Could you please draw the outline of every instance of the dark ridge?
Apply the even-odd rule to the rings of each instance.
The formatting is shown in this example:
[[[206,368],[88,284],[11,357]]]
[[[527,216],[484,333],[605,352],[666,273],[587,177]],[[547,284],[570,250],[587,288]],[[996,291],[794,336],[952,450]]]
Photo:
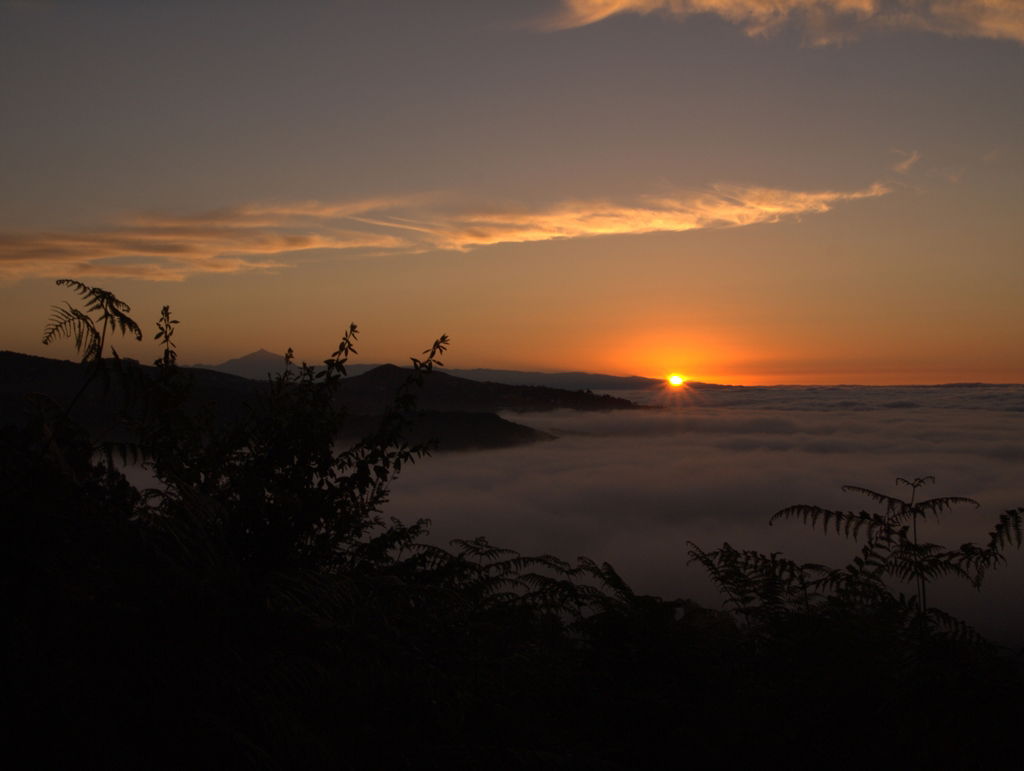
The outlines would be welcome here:
[[[406,440],[412,445],[435,440],[437,451],[459,451],[493,449],[523,445],[541,441],[553,441],[556,436],[508,420],[489,412],[452,412],[426,411],[417,415],[413,424],[405,434]],[[346,419],[341,438],[354,441],[373,432],[381,422],[381,416],[352,414]]]
[[[285,371],[285,355],[271,352],[261,348],[258,351],[214,365],[198,364],[193,368],[219,372],[262,381],[267,380],[268,376]]]
[[[663,380],[636,376],[619,376],[575,371],[550,373],[475,368],[471,369],[447,369],[450,374],[476,381],[502,383],[512,385],[540,386],[570,390],[594,390],[603,391],[626,390],[647,390],[663,385]]]
[[[438,450],[488,449],[549,440],[553,436],[502,418],[493,413],[503,411],[634,409],[638,406],[623,399],[548,388],[513,386],[464,380],[435,370],[426,378],[425,385],[417,400],[419,409],[410,436],[417,441],[436,440]],[[26,425],[32,415],[31,396],[40,397],[60,405],[70,403],[88,378],[88,368],[78,363],[4,351],[0,353],[0,424]],[[350,412],[344,436],[350,438],[374,428],[411,371],[389,364],[341,382],[339,400]],[[251,405],[267,392],[268,383],[206,369],[184,368],[192,382],[191,408],[206,409],[215,420],[229,421],[244,416]],[[110,384],[112,395],[98,379],[90,384],[74,409],[74,418],[102,439],[128,439],[126,425],[120,412],[111,406],[120,403],[116,382]],[[151,376],[155,369],[127,359],[121,362]]]
[[[435,370],[428,378],[417,400],[420,407],[425,410],[448,412],[487,412],[506,411],[525,412],[564,409],[592,411],[630,409],[642,409],[638,405],[625,399],[581,391],[570,391],[540,386],[520,386],[489,382],[472,381]],[[382,365],[366,373],[350,378],[343,382],[339,390],[343,401],[354,413],[377,414],[391,401],[396,391],[409,375],[410,370],[391,365]]]
[[[476,382],[491,382],[523,386],[538,386],[568,390],[593,390],[602,391],[625,390],[643,390],[662,386],[663,380],[636,376],[618,376],[577,371],[552,373],[481,368],[461,369],[450,368],[445,370],[448,374]],[[267,351],[262,348],[255,352],[214,365],[198,364],[193,367],[232,374],[259,380],[266,380],[268,375],[280,372],[284,369],[284,356]],[[347,366],[349,376],[360,375],[384,365],[358,363]]]
[[[23,425],[29,421],[32,412],[31,401],[41,398],[62,406],[70,403],[89,378],[89,367],[76,362],[52,359],[3,350],[0,354],[0,424]],[[208,405],[215,416],[224,420],[237,418],[244,414],[247,404],[265,392],[266,385],[252,380],[209,370],[187,370],[192,381],[194,406]],[[108,439],[125,437],[121,412],[116,406],[123,396],[115,379],[107,384],[97,377],[85,390],[74,409],[73,418],[99,437]],[[133,359],[122,359],[121,364],[128,368],[136,368],[151,376],[156,368],[143,365]]]

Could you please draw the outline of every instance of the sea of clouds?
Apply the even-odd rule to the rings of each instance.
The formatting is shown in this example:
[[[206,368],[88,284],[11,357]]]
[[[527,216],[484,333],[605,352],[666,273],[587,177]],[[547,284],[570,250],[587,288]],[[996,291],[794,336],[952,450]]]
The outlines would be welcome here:
[[[691,387],[676,391],[636,392],[628,396],[657,408],[603,413],[564,411],[504,416],[558,436],[557,440],[504,450],[436,454],[405,470],[394,486],[385,514],[409,520],[424,516],[432,520],[431,541],[480,536],[525,553],[549,553],[570,559],[580,554],[611,563],[638,592],[690,598],[717,606],[721,598],[699,566],[688,565],[688,540],[708,550],[727,542],[736,547],[780,552],[797,560],[843,565],[858,547],[840,536],[813,531],[795,520],[768,525],[771,514],[791,504],[810,503],[832,508],[877,510],[869,499],[840,489],[846,483],[902,496],[910,490],[895,485],[896,477],[934,476],[937,482],[924,490],[926,497],[954,495],[978,499],[981,509],[961,505],[924,531],[927,538],[951,546],[984,539],[999,513],[1024,505],[1024,386],[965,385],[918,387]],[[946,580],[930,590],[930,600],[998,639],[1024,641],[1024,552],[1014,552],[981,592]]]

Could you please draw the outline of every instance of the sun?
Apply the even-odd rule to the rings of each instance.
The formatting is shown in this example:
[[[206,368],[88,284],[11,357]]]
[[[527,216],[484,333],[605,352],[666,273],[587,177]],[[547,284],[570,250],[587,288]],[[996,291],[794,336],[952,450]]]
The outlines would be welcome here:
[[[667,380],[669,384],[674,387],[680,387],[686,382],[687,378],[679,374],[674,373],[667,376]]]

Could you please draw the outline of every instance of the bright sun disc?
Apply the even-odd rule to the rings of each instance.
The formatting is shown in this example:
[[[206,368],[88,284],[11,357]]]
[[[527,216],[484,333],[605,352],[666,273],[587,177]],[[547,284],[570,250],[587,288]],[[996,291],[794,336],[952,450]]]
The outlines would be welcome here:
[[[672,386],[677,387],[682,385],[687,379],[681,375],[677,374],[672,374],[667,377],[668,383]]]

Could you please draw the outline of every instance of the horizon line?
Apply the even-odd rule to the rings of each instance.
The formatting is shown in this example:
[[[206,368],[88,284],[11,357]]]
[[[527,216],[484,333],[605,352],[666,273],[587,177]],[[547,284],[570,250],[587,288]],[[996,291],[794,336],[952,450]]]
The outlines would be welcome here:
[[[718,382],[696,379],[688,379],[681,388],[696,386],[730,387],[739,388],[888,388],[915,388],[993,386],[1024,386],[1024,381],[968,380],[957,380],[933,382],[905,382],[879,383],[848,381],[832,383],[824,382],[788,382],[766,383]],[[449,366],[442,363],[438,367],[439,371],[476,371],[505,372],[523,375],[570,375],[604,377],[624,380],[634,378],[648,380],[655,384],[664,384],[667,378],[663,376],[657,377],[635,374],[622,375],[584,370],[573,370],[513,369],[502,367],[485,367]],[[196,363],[178,365],[185,368],[215,371],[229,361],[244,358],[252,354],[247,354],[216,364]],[[46,356],[3,348],[0,352],[79,364],[73,359],[56,356]],[[351,362],[346,365],[373,368],[389,365],[412,370],[410,365],[391,362]],[[121,359],[151,366],[132,356],[120,356]],[[261,348],[254,352],[274,353]],[[614,390],[634,390],[630,389],[609,389]]]

